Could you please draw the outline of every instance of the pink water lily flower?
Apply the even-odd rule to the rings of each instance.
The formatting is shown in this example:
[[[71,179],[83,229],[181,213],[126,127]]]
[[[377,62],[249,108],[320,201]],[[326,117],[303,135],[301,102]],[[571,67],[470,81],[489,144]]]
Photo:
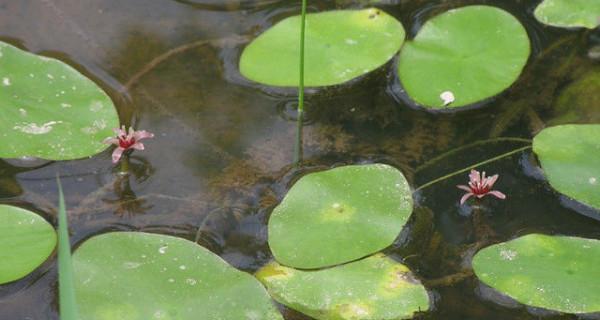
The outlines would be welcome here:
[[[498,174],[494,175],[490,177],[486,177],[486,172],[481,173],[475,170],[471,170],[469,177],[470,181],[469,181],[468,185],[457,185],[457,187],[468,192],[459,200],[461,205],[465,203],[471,196],[475,196],[478,198],[482,198],[489,194],[494,196],[500,199],[505,199],[506,195],[499,191],[495,190],[491,190],[494,184],[497,180],[499,176]]]
[[[120,159],[124,152],[131,149],[140,150],[144,150],[144,144],[138,141],[147,138],[151,138],[155,135],[151,133],[144,130],[135,131],[131,126],[127,132],[124,125],[120,128],[115,128],[114,130],[116,137],[107,138],[103,142],[107,144],[113,144],[117,146],[112,154],[112,162],[117,163]]]

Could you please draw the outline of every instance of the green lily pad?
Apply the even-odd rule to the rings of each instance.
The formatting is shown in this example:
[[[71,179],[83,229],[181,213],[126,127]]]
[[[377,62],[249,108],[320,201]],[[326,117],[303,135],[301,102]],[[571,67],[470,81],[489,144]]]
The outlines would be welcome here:
[[[60,61],[26,52],[5,43],[0,42],[0,104],[3,113],[0,119],[0,138],[11,143],[0,143],[0,158],[36,157],[51,160],[67,160],[91,156],[107,148],[102,142],[105,137],[113,136],[112,129],[119,126],[118,114],[110,98],[93,82],[85,77],[75,69]]]
[[[542,168],[551,186],[559,192],[578,201],[600,210],[600,159],[597,155],[600,148],[600,125],[561,125],[553,127],[546,128],[536,135],[533,141],[533,150],[537,155],[541,163]]]
[[[505,11],[494,7],[477,5],[450,10],[427,21],[413,40],[407,42],[401,52],[398,67],[399,78],[408,95],[417,103],[429,108],[458,107],[468,105],[493,96],[508,88],[519,76],[530,54],[530,42],[526,31],[517,19]]]
[[[5,205],[0,205],[0,245],[0,284],[17,280],[29,274],[43,263],[49,256],[55,248],[57,240],[55,230],[48,222],[38,215],[30,211],[16,207]]]
[[[585,313],[600,312],[600,240],[561,236],[550,236],[538,234],[531,234],[507,242],[485,248],[476,254],[473,260],[473,268],[478,278],[486,284],[522,303],[532,306],[568,313]]]
[[[381,250],[393,243],[407,221],[412,211],[413,200],[410,188],[402,173],[391,166],[380,164],[345,166],[306,175],[296,182],[279,205],[273,211],[268,224],[269,245],[276,260],[281,264],[297,268],[319,268],[344,263],[361,258]]]
[[[210,319],[233,320],[248,319],[283,320],[264,289],[256,279],[250,275],[236,270],[210,251],[187,240],[164,235],[130,232],[114,232],[93,237],[82,244],[73,256],[76,295],[81,318],[92,320],[108,320],[119,319],[136,320],[159,319],[183,320],[188,319]]]
[[[387,320],[412,318],[415,312],[429,310],[429,298],[426,290],[419,281],[415,279],[407,267],[381,254],[344,265],[316,271],[303,271],[282,266],[274,262],[267,265],[257,272],[256,276],[268,289],[269,293],[279,302],[316,319],[323,320],[354,319],[352,320],[369,319]]]
[[[393,57],[400,48],[405,38],[405,32],[400,22],[379,9],[372,8],[360,10],[337,10],[306,15],[305,50],[305,86],[324,86],[340,84],[372,71],[381,66]],[[281,21],[263,33],[245,48],[240,59],[240,72],[248,79],[268,85],[279,86],[298,86],[299,76],[299,52],[300,16],[292,16]]]
[[[534,13],[537,20],[545,24],[560,27],[583,27],[592,29],[600,25],[600,1],[594,0],[545,0],[537,7]]]

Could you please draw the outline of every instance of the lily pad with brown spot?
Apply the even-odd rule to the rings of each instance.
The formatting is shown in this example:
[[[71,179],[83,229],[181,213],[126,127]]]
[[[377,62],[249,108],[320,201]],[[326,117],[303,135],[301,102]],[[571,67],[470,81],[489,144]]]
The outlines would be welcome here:
[[[311,269],[335,265],[355,260],[377,252],[392,244],[406,223],[412,211],[413,202],[410,187],[400,171],[390,166],[382,164],[344,166],[324,171],[307,174],[295,183],[282,201],[273,211],[268,224],[268,242],[275,259],[281,264],[297,268]]]
[[[257,272],[256,276],[267,288],[272,297],[279,302],[289,307],[319,320],[327,320],[350,319],[357,320],[366,319],[390,320],[412,318],[415,312],[428,310],[430,305],[429,297],[427,291],[413,275],[407,267],[381,254],[341,266],[315,271],[306,271],[289,268],[273,262],[265,266]]]

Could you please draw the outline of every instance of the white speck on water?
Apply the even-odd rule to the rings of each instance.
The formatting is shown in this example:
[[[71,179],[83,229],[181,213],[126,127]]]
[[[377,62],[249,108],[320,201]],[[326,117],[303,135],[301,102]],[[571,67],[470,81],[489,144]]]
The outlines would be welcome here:
[[[180,265],[179,268],[181,270],[185,270],[188,268],[184,265]]]
[[[23,116],[27,116],[27,111],[25,109],[21,108],[20,107],[19,111],[22,117]]]
[[[515,259],[517,256],[517,252],[516,252],[512,250],[501,250],[500,253],[500,257],[501,255],[502,259],[511,261]]]
[[[336,202],[337,203],[333,203],[332,206],[333,209],[338,209],[342,206],[340,204]]]
[[[347,38],[346,40],[345,38],[345,43],[349,45],[354,45],[358,44],[358,41],[357,41],[353,39]]]
[[[3,85],[6,86],[10,86],[11,84],[10,79],[6,77],[4,77],[2,83],[3,81]]]
[[[443,106],[447,106],[453,102],[455,101],[455,97],[453,93],[450,91],[445,91],[440,94],[440,98],[441,98],[444,104]]]
[[[68,108],[72,107],[72,105],[67,103],[61,103],[61,107],[64,108]]]
[[[34,78],[35,76],[35,75],[31,73],[30,72],[29,77]]]
[[[597,179],[594,177],[590,177],[588,181],[589,181],[589,183],[593,185],[597,184]]]
[[[14,126],[13,129],[18,130],[19,130],[24,133],[33,134],[45,134],[49,132],[53,129],[53,125],[62,123],[62,121],[50,121],[39,126],[35,123],[21,123],[24,125],[20,126]]]
[[[91,103],[89,107],[89,110],[93,112],[97,112],[104,108],[103,103],[99,101],[95,101]]]
[[[157,319],[163,319],[167,316],[166,312],[165,312],[162,310],[157,310],[153,315],[154,318]]]
[[[169,283],[173,283],[176,281],[172,278],[169,278],[168,281]]]
[[[54,79],[54,76],[50,74],[47,74],[47,77],[50,79]]]
[[[161,254],[165,254],[168,248],[168,246],[164,245],[166,246],[161,246],[158,250],[159,253]]]
[[[185,281],[187,284],[193,286],[197,284],[197,280],[196,280],[192,278],[187,278]]]

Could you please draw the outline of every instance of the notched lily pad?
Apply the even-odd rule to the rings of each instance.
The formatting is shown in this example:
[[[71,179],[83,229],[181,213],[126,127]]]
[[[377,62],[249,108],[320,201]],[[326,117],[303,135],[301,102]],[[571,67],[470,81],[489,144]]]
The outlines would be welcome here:
[[[81,158],[91,156],[106,149],[107,145],[102,144],[103,139],[113,135],[111,129],[119,126],[118,116],[112,101],[96,84],[68,65],[58,60],[32,54],[0,41],[0,108],[2,112],[0,119],[0,137],[9,143],[0,143],[0,157],[5,158],[35,157],[51,160],[64,160]]]
[[[536,9],[534,13],[536,19],[542,23],[558,27],[583,27],[592,29],[600,25],[600,1],[594,0],[544,0]]]
[[[55,248],[57,239],[55,230],[48,222],[38,215],[30,211],[16,207],[5,205],[0,205],[0,245],[0,284],[17,280],[29,274],[43,263],[49,256]]]
[[[250,319],[283,320],[262,286],[252,276],[237,270],[209,251],[188,240],[162,235],[131,232],[113,232],[94,237],[88,240],[76,250],[73,259],[75,275],[75,287],[81,319],[98,320],[126,319],[131,320],[164,319],[216,319],[231,320]]]
[[[415,102],[426,107],[436,109],[444,107],[452,108],[468,105],[493,96],[508,88],[519,76],[528,59],[530,52],[530,43],[526,30],[517,19],[504,10],[488,6],[476,5],[450,10],[427,21],[413,40],[406,43],[400,54],[398,72],[401,83],[408,94]]]
[[[486,284],[522,303],[532,306],[568,313],[587,313],[600,312],[600,240],[561,236],[552,236],[537,234],[531,234],[510,241],[485,248],[477,253],[473,260],[473,268],[478,278]]]
[[[413,275],[407,267],[381,254],[344,265],[317,271],[303,271],[286,267],[274,262],[267,265],[257,272],[256,276],[265,285],[272,296],[279,302],[289,307],[319,320],[359,319],[373,319],[386,320],[411,318],[415,312],[429,310],[429,297],[427,291]]]
[[[297,268],[319,268],[348,262],[377,252],[392,244],[406,223],[412,211],[412,194],[408,184],[401,172],[391,166],[380,164],[369,164],[338,167],[333,169],[308,174],[295,183],[282,201],[273,211],[268,224],[269,244],[274,256],[279,263]]]
[[[400,22],[379,9],[372,8],[360,10],[336,10],[306,15],[305,50],[305,86],[326,86],[340,84],[374,70],[390,60],[400,48],[405,38],[405,32]],[[263,33],[245,48],[240,59],[240,73],[251,80],[272,86],[298,86],[299,76],[298,60],[299,52],[300,16],[292,16],[281,21]]]
[[[600,210],[600,159],[597,155],[600,149],[600,125],[585,125],[563,125],[546,128],[535,136],[533,142],[533,150],[539,158],[542,168],[551,186],[559,192],[578,201]]]

